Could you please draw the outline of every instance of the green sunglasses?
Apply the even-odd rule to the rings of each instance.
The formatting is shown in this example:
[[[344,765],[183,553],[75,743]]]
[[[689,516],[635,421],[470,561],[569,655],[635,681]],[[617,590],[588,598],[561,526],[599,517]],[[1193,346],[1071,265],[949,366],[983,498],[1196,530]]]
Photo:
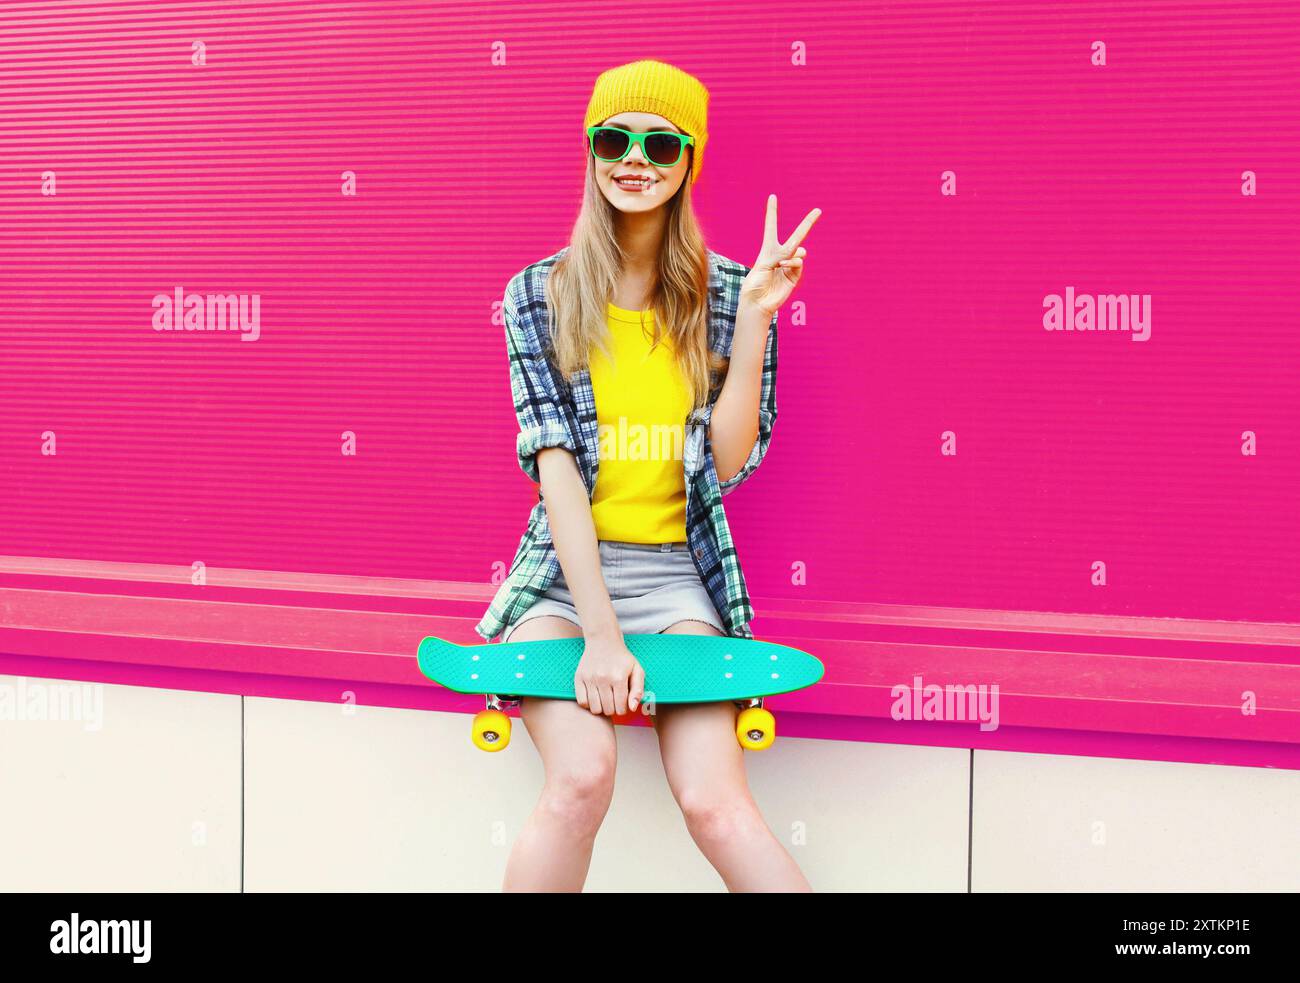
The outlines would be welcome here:
[[[616,162],[626,158],[633,145],[639,145],[645,158],[657,166],[666,168],[676,166],[687,147],[694,144],[694,137],[669,131],[632,132],[617,127],[596,125],[588,127],[586,132],[593,155],[604,162]]]

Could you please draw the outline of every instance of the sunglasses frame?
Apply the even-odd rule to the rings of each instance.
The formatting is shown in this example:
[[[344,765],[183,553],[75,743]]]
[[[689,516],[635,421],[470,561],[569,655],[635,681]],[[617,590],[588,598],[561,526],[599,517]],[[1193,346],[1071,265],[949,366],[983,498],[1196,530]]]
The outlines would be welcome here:
[[[617,162],[626,158],[633,146],[639,145],[643,157],[650,163],[661,168],[669,168],[677,166],[685,152],[686,146],[693,146],[695,142],[692,136],[671,131],[655,130],[640,133],[626,130],[618,126],[607,125],[594,125],[587,128],[587,141],[589,150],[595,158],[604,162]],[[618,131],[627,135],[629,139],[627,149],[618,158],[607,158],[596,154],[594,147],[594,138],[597,131],[606,129]],[[670,164],[661,164],[651,159],[645,147],[645,139],[652,135],[667,135],[677,138],[679,142],[678,156]]]

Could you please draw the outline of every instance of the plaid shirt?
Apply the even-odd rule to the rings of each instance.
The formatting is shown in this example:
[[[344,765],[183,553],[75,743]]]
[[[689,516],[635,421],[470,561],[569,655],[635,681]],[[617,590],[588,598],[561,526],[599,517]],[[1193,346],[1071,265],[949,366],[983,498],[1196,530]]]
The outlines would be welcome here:
[[[543,284],[553,266],[568,248],[528,266],[508,282],[503,305],[512,395],[520,429],[517,439],[518,464],[531,480],[540,482],[535,455],[545,447],[564,447],[573,453],[590,499],[594,491],[598,461],[598,428],[596,406],[589,370],[583,369],[567,385],[545,356],[549,334],[549,316]],[[706,408],[693,410],[685,421],[684,470],[686,489],[686,535],[696,568],[730,636],[753,638],[749,625],[754,613],[721,499],[750,477],[766,454],[777,413],[775,398],[777,319],[774,315],[767,339],[762,372],[758,436],[741,470],[726,482],[718,482],[708,431],[713,407],[722,387],[714,385]],[[475,630],[485,640],[492,640],[544,594],[561,571],[540,491],[507,575]],[[710,251],[708,334],[711,349],[730,357],[741,284],[750,268]]]

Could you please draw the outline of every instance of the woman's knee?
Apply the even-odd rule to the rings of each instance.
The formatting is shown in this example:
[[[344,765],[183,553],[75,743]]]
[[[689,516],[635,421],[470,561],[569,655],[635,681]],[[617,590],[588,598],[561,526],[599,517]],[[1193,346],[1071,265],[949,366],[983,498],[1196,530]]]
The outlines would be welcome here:
[[[678,792],[677,801],[691,835],[696,839],[717,842],[726,841],[746,832],[762,820],[752,799],[746,791],[700,786],[690,786]]]
[[[614,755],[595,754],[554,769],[547,774],[542,794],[542,805],[547,811],[573,828],[594,832],[605,816],[612,799],[616,766]]]

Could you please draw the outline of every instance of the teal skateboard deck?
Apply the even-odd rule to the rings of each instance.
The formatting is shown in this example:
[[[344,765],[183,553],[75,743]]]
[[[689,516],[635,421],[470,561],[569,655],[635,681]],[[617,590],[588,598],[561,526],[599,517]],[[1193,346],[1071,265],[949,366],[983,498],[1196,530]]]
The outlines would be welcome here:
[[[793,648],[768,642],[730,637],[671,634],[626,634],[623,641],[645,671],[645,700],[663,705],[759,698],[809,687],[821,679],[825,668],[814,656]],[[418,666],[424,675],[452,691],[506,697],[537,697],[575,700],[574,677],[586,640],[578,638],[462,646],[432,636],[419,643]]]
[[[825,668],[816,657],[796,649],[774,643],[730,637],[670,634],[624,634],[624,642],[645,671],[644,706],[732,701],[751,704],[739,713],[736,724],[736,738],[745,750],[764,750],[775,739],[775,720],[762,706],[762,698],[809,687],[821,679]],[[426,677],[455,692],[484,695],[489,705],[474,718],[471,736],[474,745],[485,751],[500,751],[509,744],[511,720],[502,710],[502,701],[528,697],[576,700],[574,676],[585,647],[585,639],[575,638],[463,646],[432,636],[420,641],[417,664]]]

